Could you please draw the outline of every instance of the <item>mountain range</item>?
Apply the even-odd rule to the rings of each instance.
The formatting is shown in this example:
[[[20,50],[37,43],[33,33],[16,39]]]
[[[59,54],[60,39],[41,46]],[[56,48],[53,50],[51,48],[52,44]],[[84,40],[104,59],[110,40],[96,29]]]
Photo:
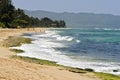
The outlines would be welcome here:
[[[47,11],[39,10],[34,11],[24,10],[27,15],[39,18],[39,19],[41,18],[48,17],[54,20],[64,20],[66,23],[67,27],[72,28],[120,28],[120,16],[118,15],[106,14],[102,14],[86,13],[74,13],[66,12],[60,13]]]

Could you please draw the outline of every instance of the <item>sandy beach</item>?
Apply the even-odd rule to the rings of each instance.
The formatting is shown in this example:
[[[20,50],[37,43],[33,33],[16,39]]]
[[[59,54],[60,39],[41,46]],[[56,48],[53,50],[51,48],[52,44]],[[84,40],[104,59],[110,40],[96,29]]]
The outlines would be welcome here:
[[[14,52],[9,51],[9,49],[7,48],[5,48],[1,46],[0,49],[0,80],[101,80],[99,79],[94,75],[96,74],[90,73],[82,74],[78,73],[74,73],[67,70],[63,69],[60,67],[51,66],[43,65],[32,63],[28,63],[20,60],[12,59],[9,57],[15,54]],[[24,33],[28,33],[39,32],[45,32],[46,29],[40,28],[31,29],[33,28],[29,29],[0,29],[0,42],[3,41],[3,40],[8,38],[8,36],[19,36]]]

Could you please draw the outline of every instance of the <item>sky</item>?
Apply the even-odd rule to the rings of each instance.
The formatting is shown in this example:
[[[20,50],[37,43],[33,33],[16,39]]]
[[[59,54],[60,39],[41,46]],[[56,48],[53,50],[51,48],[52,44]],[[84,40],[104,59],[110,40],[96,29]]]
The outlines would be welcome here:
[[[83,12],[93,13],[97,13],[102,14],[100,13],[109,14],[120,15],[120,0],[12,0],[15,7],[18,8],[29,10],[42,10],[56,12],[72,12],[76,13]]]

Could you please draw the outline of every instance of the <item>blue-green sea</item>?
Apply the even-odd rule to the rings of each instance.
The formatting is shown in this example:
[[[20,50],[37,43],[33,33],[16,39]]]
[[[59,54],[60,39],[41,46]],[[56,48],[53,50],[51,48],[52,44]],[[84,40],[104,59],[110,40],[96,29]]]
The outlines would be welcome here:
[[[120,62],[120,30],[112,30],[96,29],[62,29],[64,30],[60,29],[62,30],[57,30],[59,35],[64,36],[69,36],[68,39],[70,38],[74,38],[69,42],[65,42],[64,44],[68,46],[67,47],[57,48],[57,49],[61,51],[65,51],[66,55],[70,56],[74,58],[86,60],[90,59],[88,60],[93,61],[101,61],[108,62],[106,61],[113,62]]]
[[[18,55],[23,56],[36,57],[34,58],[44,59],[57,62],[58,64],[62,64],[62,65],[75,67],[82,68],[91,68],[95,70],[95,71],[102,72],[110,73],[118,75],[120,75],[120,30],[118,29],[101,29],[97,28],[93,29],[86,29],[80,28],[82,29],[77,28],[79,29],[50,29],[45,32],[47,33],[32,33],[24,34],[25,37],[28,37],[33,39],[32,44],[25,44],[20,47],[14,47],[21,49],[25,51],[26,52],[22,54],[18,54]],[[116,70],[118,72],[113,72]]]

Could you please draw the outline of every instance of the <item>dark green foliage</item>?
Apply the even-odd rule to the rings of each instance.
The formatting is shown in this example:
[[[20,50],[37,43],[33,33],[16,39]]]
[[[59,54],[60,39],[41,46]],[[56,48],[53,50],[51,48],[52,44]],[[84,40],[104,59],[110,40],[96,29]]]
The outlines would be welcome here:
[[[3,26],[1,27],[12,28],[26,28],[27,26],[34,27],[65,27],[66,25],[64,21],[58,21],[58,23],[57,23],[54,21],[53,21],[50,19],[46,17],[41,19],[41,20],[37,18],[31,17],[29,17],[29,16],[25,14],[23,10],[18,8],[19,9],[15,9],[15,8],[12,4],[12,0],[0,0],[0,27]]]
[[[53,26],[52,25],[53,21],[50,19],[46,17],[44,18],[42,18],[40,22],[42,26],[47,27]]]
[[[10,23],[13,21],[14,17],[14,13],[15,9],[11,2],[11,0],[0,0],[0,22],[2,22],[5,26],[10,27]]]
[[[45,17],[40,20],[40,25],[43,27],[58,27],[56,28],[66,27],[66,25],[64,21],[62,20],[58,21],[54,21],[47,17]]]

